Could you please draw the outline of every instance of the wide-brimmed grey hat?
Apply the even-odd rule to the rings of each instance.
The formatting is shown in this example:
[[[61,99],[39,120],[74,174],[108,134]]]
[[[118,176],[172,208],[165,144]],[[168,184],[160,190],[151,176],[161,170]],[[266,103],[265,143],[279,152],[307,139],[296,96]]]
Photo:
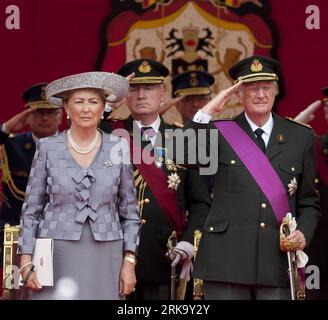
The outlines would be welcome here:
[[[48,102],[54,105],[63,105],[62,94],[68,91],[79,89],[92,88],[102,90],[105,94],[109,102],[117,102],[121,100],[126,96],[129,85],[129,83],[127,79],[119,75],[114,73],[102,72],[87,72],[83,73],[77,74],[58,79],[50,83],[46,87],[46,94]]]

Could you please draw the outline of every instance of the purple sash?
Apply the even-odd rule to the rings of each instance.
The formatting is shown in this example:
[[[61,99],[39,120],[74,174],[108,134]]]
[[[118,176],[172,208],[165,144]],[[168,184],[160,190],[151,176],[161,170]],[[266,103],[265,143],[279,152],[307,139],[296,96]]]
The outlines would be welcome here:
[[[221,133],[244,164],[268,200],[274,212],[278,224],[280,224],[285,216],[290,210],[286,191],[279,177],[266,156],[244,131],[233,121],[218,121],[213,123]]]

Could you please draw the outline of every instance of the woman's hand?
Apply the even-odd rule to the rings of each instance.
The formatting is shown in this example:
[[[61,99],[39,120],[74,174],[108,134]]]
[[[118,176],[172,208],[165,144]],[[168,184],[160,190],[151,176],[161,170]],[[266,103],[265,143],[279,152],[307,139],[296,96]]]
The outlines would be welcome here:
[[[123,262],[120,274],[119,294],[122,295],[120,296],[131,294],[129,293],[133,292],[136,284],[135,265],[135,264],[123,259]]]
[[[230,87],[226,89],[222,90],[208,103],[201,109],[203,113],[208,114],[206,115],[212,116],[217,112],[221,111],[225,105],[230,99],[237,91],[242,84],[242,81],[238,81],[237,83]]]
[[[26,281],[25,286],[35,291],[38,291],[42,289],[42,287],[37,278],[36,274],[33,270],[34,266],[31,262],[32,260],[32,256],[30,255],[22,255],[21,260],[21,265],[20,270],[22,277],[23,281]]]

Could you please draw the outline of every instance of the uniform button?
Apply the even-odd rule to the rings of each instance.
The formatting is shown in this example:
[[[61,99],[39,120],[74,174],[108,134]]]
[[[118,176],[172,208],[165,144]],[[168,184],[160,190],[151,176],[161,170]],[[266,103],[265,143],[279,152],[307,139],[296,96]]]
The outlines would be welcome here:
[[[209,231],[213,231],[214,229],[214,227],[210,227],[209,230]]]
[[[145,200],[144,198],[144,203],[147,204],[151,203],[150,202],[150,201],[147,197]]]
[[[265,228],[266,224],[265,226],[265,223],[262,222],[260,225],[261,228]]]
[[[142,226],[143,225],[146,223],[146,219],[142,219],[141,222]]]
[[[319,183],[319,179],[317,177],[315,180],[316,185],[317,184]]]
[[[295,170],[295,167],[291,167],[291,169],[294,173]]]
[[[237,162],[235,160],[231,160],[230,162],[231,164],[235,164]]]
[[[262,203],[261,206],[264,210],[267,206],[267,204],[266,203]]]

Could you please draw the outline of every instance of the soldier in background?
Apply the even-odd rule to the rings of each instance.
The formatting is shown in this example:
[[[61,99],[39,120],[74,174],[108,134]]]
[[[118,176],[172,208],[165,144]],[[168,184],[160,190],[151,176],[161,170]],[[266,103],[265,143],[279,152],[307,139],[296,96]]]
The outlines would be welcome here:
[[[46,101],[45,88],[48,83],[41,83],[31,86],[23,92],[22,97],[25,103],[25,110],[11,118],[1,125],[0,132],[1,154],[2,188],[2,205],[0,213],[0,252],[0,269],[2,269],[3,257],[3,229],[5,224],[18,225],[20,218],[21,210],[25,195],[25,191],[28,179],[37,141],[42,138],[56,134],[62,121],[62,112],[61,107],[51,105]],[[15,134],[23,129],[27,124],[30,129],[29,132]],[[1,273],[1,282],[2,280],[2,271]]]
[[[183,124],[192,119],[196,112],[209,102],[211,99],[211,87],[214,82],[214,77],[210,74],[206,72],[202,71],[187,71],[187,72],[180,74],[176,76],[172,79],[172,89],[174,97],[184,97],[176,103],[176,107],[181,115]]]

